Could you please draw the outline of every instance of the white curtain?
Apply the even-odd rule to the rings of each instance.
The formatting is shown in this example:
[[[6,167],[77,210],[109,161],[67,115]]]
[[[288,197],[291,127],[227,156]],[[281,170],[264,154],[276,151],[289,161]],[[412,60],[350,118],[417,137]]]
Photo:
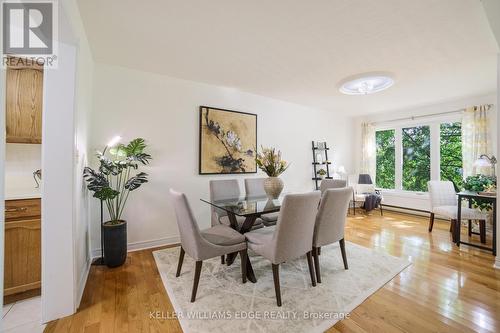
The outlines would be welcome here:
[[[376,149],[375,134],[375,130],[374,126],[368,123],[362,123],[362,145],[361,168],[361,173],[369,174],[372,178],[372,180],[375,184],[376,176]]]
[[[490,106],[486,105],[468,107],[463,114],[462,123],[462,143],[463,165],[463,178],[474,175],[481,170],[475,170],[474,163],[482,154],[490,155],[492,150],[492,145],[489,127],[490,118],[489,113]]]

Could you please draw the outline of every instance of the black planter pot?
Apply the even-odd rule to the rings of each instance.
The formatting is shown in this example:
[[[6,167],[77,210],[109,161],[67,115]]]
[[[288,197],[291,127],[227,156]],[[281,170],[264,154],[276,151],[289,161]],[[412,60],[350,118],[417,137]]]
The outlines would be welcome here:
[[[106,265],[111,268],[116,267],[123,265],[126,259],[127,253],[127,227],[126,221],[120,219],[119,223],[113,224],[109,221],[104,223],[103,227],[104,241],[104,260]]]

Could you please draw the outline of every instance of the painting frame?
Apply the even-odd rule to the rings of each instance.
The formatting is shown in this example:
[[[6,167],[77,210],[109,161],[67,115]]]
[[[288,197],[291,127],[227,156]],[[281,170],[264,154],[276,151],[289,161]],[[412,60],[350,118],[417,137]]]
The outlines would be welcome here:
[[[257,114],[245,112],[214,107],[203,105],[199,105],[199,140],[198,173],[200,175],[226,175],[249,174],[253,174],[257,173],[257,165],[255,160],[255,156],[257,147],[258,119]],[[204,128],[203,119],[205,110],[213,110],[219,112],[225,112],[233,114],[237,117],[239,115],[250,116],[254,117],[255,121],[254,129],[255,141],[253,143],[254,155],[251,157],[254,159],[254,163],[251,164],[252,168],[249,172],[248,170],[242,171],[232,171],[224,172],[223,170],[216,172],[209,170],[205,164],[208,162],[204,159],[203,145],[204,146]]]

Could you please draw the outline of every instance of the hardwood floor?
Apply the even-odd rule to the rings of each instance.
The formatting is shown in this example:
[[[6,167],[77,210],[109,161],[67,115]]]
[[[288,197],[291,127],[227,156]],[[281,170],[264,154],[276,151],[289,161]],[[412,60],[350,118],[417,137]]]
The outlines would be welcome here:
[[[450,242],[449,222],[436,219],[433,232],[428,233],[428,219],[404,214],[385,212],[385,217],[380,217],[378,211],[370,215],[357,214],[349,217],[346,229],[346,240],[400,257],[408,258],[413,264],[352,311],[349,318],[338,323],[327,332],[445,332],[500,331],[500,270],[492,269],[494,257],[489,253],[463,246],[460,250]],[[130,253],[126,265],[115,269],[92,266],[79,311],[74,315],[50,323],[44,332],[182,332],[177,319],[150,319],[150,311],[172,312],[173,308],[165,291],[151,254],[153,249]]]

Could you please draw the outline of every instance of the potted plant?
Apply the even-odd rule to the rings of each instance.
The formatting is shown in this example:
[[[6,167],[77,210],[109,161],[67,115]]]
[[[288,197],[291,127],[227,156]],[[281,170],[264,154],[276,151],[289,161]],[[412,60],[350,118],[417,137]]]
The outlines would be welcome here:
[[[324,179],[327,173],[325,169],[324,171],[323,167],[322,169],[318,170],[317,174],[319,175],[321,179]]]
[[[257,165],[262,171],[266,173],[269,178],[265,179],[264,184],[264,189],[266,193],[269,198],[274,199],[278,198],[283,189],[284,185],[283,181],[278,177],[288,168],[289,164],[281,158],[281,152],[279,151],[276,152],[275,148],[266,148],[262,147],[262,151],[256,154],[256,161]]]
[[[106,155],[107,146],[103,151],[96,154],[100,164],[97,170],[87,167],[84,170],[84,179],[88,182],[87,188],[94,193],[93,196],[105,203],[109,214],[110,220],[103,224],[104,261],[108,267],[116,267],[121,265],[125,262],[127,253],[127,237],[126,226],[127,222],[121,218],[130,193],[135,190],[148,181],[146,173],[142,172],[135,173],[139,166],[148,164],[151,156],[144,152],[146,145],[144,139],[140,138],[136,138],[126,145],[119,144],[109,150],[109,159]]]
[[[481,192],[496,192],[496,185],[497,181],[495,176],[476,175],[467,177],[464,183],[464,189],[466,190],[480,193]],[[478,208],[483,211],[491,211],[493,207],[491,203],[483,201],[480,199],[473,199],[473,207]]]

